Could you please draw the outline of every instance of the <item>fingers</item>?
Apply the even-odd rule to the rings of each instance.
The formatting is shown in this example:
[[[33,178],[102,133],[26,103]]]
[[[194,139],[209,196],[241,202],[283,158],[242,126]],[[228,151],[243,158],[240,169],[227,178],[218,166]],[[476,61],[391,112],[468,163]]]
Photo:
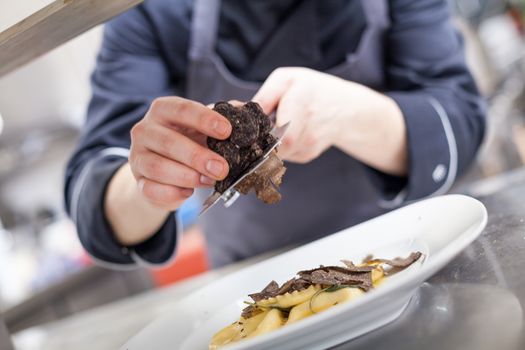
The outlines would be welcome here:
[[[139,190],[146,199],[146,200],[157,207],[172,210],[178,207],[194,193],[193,189],[177,187],[156,182],[142,177],[138,182],[138,186]]]
[[[136,160],[136,171],[142,176],[148,179],[162,184],[188,188],[207,187],[212,186],[215,182],[214,180],[206,176],[202,175],[198,172],[180,163],[173,161],[152,152],[148,152],[138,156]]]
[[[230,100],[227,102],[236,107],[238,107],[244,105],[244,102],[237,100]],[[212,104],[208,104],[206,107],[210,109],[214,109],[213,108],[215,104],[213,102]]]
[[[311,125],[304,127],[299,137],[292,148],[291,146],[289,153],[285,155],[287,160],[291,162],[304,164],[313,160],[320,156],[324,151],[330,147],[330,143],[328,143],[323,138],[324,131],[322,126],[315,127]]]
[[[244,105],[244,102],[242,102],[238,100],[229,100],[228,102],[232,105],[236,107],[240,107],[240,106]]]
[[[295,69],[293,68],[278,68],[272,72],[255,95],[252,100],[258,103],[267,115],[276,109],[282,97],[286,92],[293,81]]]
[[[215,180],[221,180],[225,178],[228,172],[228,164],[225,159],[207,148],[195,142],[189,138],[173,130],[157,124],[150,123],[141,127],[135,126],[132,131],[132,138],[141,139],[144,147],[153,152],[172,160],[183,164],[194,170]]]
[[[205,143],[207,135],[221,140],[230,136],[231,126],[227,119],[199,103],[176,97],[165,97],[154,100],[146,116],[131,129],[131,146],[129,162],[133,175],[138,181],[138,188],[147,201],[158,207],[172,210],[177,208],[188,198],[193,194],[194,188],[212,186],[216,180],[224,179],[228,173],[228,164],[224,158],[207,148]]]
[[[294,163],[304,164],[309,162],[318,157],[322,153],[316,148],[296,148],[287,151],[283,155],[280,150],[278,152],[279,156],[284,160]]]
[[[301,147],[301,138],[306,124],[304,118],[302,118],[302,104],[300,98],[294,91],[290,90],[284,98],[282,99],[276,112],[276,124],[279,126],[283,125],[290,120],[291,122],[279,148],[279,152],[282,157],[286,159],[292,154],[296,152],[299,147]]]
[[[194,129],[205,135],[220,139],[226,139],[231,134],[231,125],[227,119],[214,111],[199,103],[189,100],[177,97],[164,97],[154,100],[150,107],[148,114],[149,117],[156,119],[165,126],[180,126]]]
[[[308,149],[310,150],[304,149],[306,150],[298,150],[295,152],[287,156],[285,159],[286,160],[293,163],[304,164],[308,163],[319,156],[320,154],[321,153],[313,149]]]

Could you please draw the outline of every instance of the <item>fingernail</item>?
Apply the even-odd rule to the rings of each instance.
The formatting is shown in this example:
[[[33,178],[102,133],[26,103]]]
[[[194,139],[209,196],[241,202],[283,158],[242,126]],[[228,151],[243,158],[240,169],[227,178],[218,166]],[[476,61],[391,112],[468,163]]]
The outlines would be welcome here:
[[[213,128],[216,133],[221,135],[225,135],[229,132],[230,128],[228,122],[220,120],[216,120],[214,123]]]
[[[215,180],[204,175],[201,175],[200,178],[200,182],[205,185],[213,185],[215,184]]]
[[[185,188],[181,189],[181,194],[186,197],[190,197],[193,193],[194,192],[193,189],[192,189]]]
[[[215,160],[209,160],[206,165],[206,170],[217,178],[221,176],[224,169],[222,162]]]

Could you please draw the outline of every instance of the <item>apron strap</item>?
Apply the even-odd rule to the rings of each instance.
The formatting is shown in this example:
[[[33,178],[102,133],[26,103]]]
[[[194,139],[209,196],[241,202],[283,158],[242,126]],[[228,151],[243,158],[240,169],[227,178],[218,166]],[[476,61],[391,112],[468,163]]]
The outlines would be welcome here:
[[[220,8],[221,0],[195,0],[193,11],[190,38],[189,56],[190,60],[197,58],[210,56],[215,50],[218,29]]]
[[[389,10],[389,6],[388,1],[384,0],[360,0],[361,4],[366,19],[369,25],[379,25],[379,27],[384,27],[390,25]]]

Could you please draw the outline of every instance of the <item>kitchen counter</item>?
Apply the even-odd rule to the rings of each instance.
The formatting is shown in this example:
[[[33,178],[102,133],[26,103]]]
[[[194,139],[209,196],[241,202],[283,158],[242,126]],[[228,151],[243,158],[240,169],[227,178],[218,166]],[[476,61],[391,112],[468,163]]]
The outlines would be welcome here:
[[[463,192],[480,200],[486,206],[488,213],[487,226],[478,239],[469,246],[456,258],[436,275],[421,286],[418,293],[411,301],[406,311],[393,323],[333,349],[401,349],[405,350],[418,349],[432,350],[443,349],[482,350],[480,349],[520,350],[525,349],[524,321],[525,291],[525,169],[520,169],[507,174],[473,184]]]
[[[424,349],[498,349],[502,350],[525,349],[525,338],[523,330],[525,295],[525,169],[521,169],[474,184],[462,192],[481,200],[487,208],[489,216],[487,226],[479,238],[442,270],[421,286],[404,313],[393,323],[332,349]],[[193,290],[231,272],[268,257],[266,255],[207,273],[170,287],[150,292],[82,313],[61,321],[23,331],[13,337],[17,349],[77,349],[116,349],[140,329]]]

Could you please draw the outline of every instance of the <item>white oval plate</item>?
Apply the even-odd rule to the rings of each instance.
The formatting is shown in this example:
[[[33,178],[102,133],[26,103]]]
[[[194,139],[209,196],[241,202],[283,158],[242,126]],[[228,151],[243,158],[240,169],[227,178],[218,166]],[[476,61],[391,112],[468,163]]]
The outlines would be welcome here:
[[[472,198],[460,195],[447,195],[418,202],[292,250],[229,275],[193,293],[184,299],[164,316],[153,322],[128,341],[121,349],[126,350],[153,349],[206,350],[213,334],[222,328],[238,319],[248,294],[261,290],[269,281],[274,280],[281,284],[293,276],[297,271],[325,265],[338,264],[340,259],[359,261],[368,254],[383,258],[406,257],[411,251],[421,251],[425,257],[404,271],[388,278],[376,289],[353,301],[332,307],[326,311],[262,336],[232,344],[224,349],[322,349],[342,343],[393,321],[401,314],[419,285],[448,263],[477,237],[486,225],[487,215],[486,210],[480,202]]]

